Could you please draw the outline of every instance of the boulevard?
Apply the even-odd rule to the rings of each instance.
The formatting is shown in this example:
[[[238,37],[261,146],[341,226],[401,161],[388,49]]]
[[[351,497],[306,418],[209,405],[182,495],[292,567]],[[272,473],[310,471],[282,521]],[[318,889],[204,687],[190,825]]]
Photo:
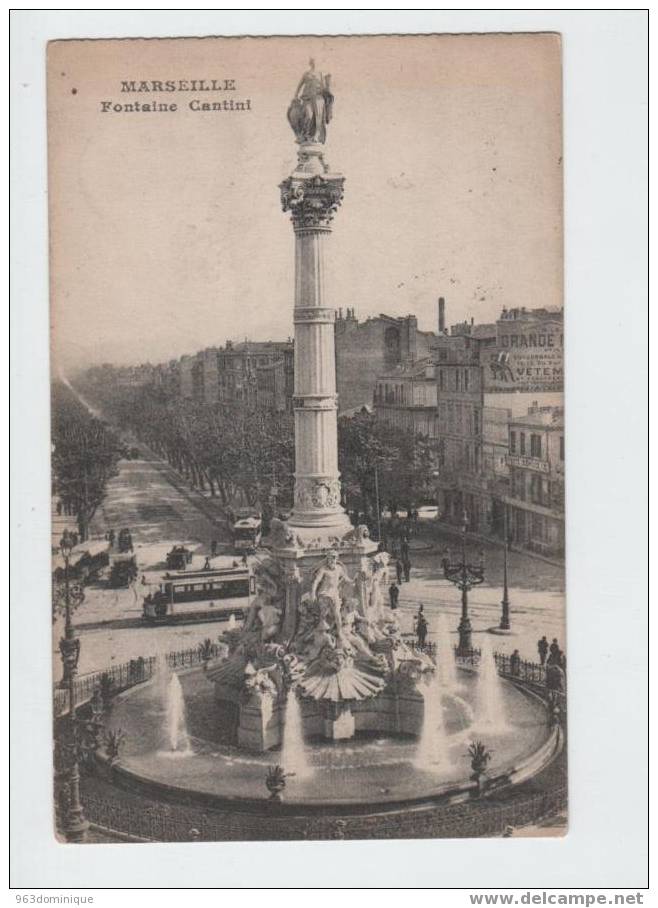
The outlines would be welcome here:
[[[92,537],[103,538],[107,530],[128,527],[132,533],[139,572],[137,581],[126,589],[108,589],[103,581],[87,588],[85,600],[75,615],[75,626],[81,637],[80,670],[81,676],[141,656],[191,648],[209,637],[214,642],[226,626],[221,622],[182,624],[151,627],[142,624],[142,600],[147,590],[141,582],[142,574],[152,581],[163,572],[166,552],[175,544],[187,543],[200,555],[210,554],[210,540],[217,539],[219,555],[213,563],[231,565],[235,558],[219,502],[191,489],[169,466],[144,449],[140,460],[121,460],[118,475],[108,483],[107,494],[92,523]],[[508,560],[512,634],[491,636],[493,648],[506,654],[518,649],[522,658],[537,662],[536,641],[543,635],[561,640],[565,620],[562,567],[512,550]],[[446,545],[456,552],[459,541],[430,522],[421,522],[410,544],[412,565],[410,582],[401,584],[398,613],[403,633],[413,634],[415,617],[422,602],[429,627],[428,642],[435,640],[438,613],[443,611],[456,645],[460,606],[459,592],[443,578],[440,562]],[[499,623],[501,610],[503,555],[501,547],[469,540],[468,551],[485,551],[485,582],[469,594],[469,610],[473,627],[473,646],[478,647],[484,634]],[[54,648],[54,665],[59,672],[60,661]],[[245,600],[236,600],[236,607],[244,606]]]

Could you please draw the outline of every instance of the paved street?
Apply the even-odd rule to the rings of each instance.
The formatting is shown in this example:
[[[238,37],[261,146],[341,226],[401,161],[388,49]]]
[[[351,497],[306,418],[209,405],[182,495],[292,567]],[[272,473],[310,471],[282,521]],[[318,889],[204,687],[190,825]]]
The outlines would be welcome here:
[[[536,642],[543,633],[550,639],[557,636],[564,647],[564,581],[562,568],[517,552],[510,552],[508,562],[509,596],[511,607],[512,635],[491,635],[492,645],[497,651],[509,653],[518,648],[522,657],[537,661]],[[461,593],[443,578],[440,563],[444,546],[450,544],[453,557],[458,553],[458,547],[454,538],[438,537],[430,548],[411,552],[412,567],[410,583],[402,583],[400,590],[400,608],[402,628],[411,631],[419,602],[424,604],[429,627],[429,640],[433,639],[437,615],[441,611],[448,616],[447,624],[454,631],[455,644],[458,638],[456,632],[461,610]],[[503,570],[503,553],[499,547],[478,543],[466,550],[474,555],[484,547],[486,582],[469,593],[469,611],[473,628],[473,646],[479,646],[482,635],[500,622]]]
[[[225,552],[217,561],[231,564],[227,531],[217,504],[192,491],[167,465],[151,456],[140,460],[121,462],[119,475],[110,482],[106,499],[94,518],[91,535],[103,537],[107,529],[131,528],[140,575],[155,579],[163,569],[165,555],[174,543],[188,542],[200,556],[208,553],[210,540],[216,538]],[[215,639],[224,627],[218,622],[152,628],[141,625],[141,604],[145,589],[140,580],[130,589],[110,590],[103,581],[87,589],[86,600],[74,617],[82,638],[79,672],[83,674],[142,655],[192,647],[205,638]],[[507,653],[518,647],[523,658],[536,660],[536,640],[543,634],[563,640],[564,613],[563,572],[560,567],[512,551],[509,557],[509,566],[512,636],[491,636],[494,648]],[[399,613],[403,630],[411,633],[418,604],[424,603],[431,641],[434,637],[438,612],[444,612],[455,637],[460,611],[460,592],[442,578],[440,564],[442,549],[449,543],[456,554],[455,539],[425,536],[413,541],[411,582],[401,584]],[[502,550],[485,544],[486,582],[469,595],[474,647],[485,633],[499,622],[502,579]],[[59,677],[60,659],[55,645],[55,671]],[[479,542],[473,546],[474,553],[480,548]]]
[[[120,461],[120,474],[109,483],[105,502],[92,521],[91,536],[102,538],[108,529],[131,528],[140,577],[154,578],[163,572],[166,552],[176,543],[186,542],[200,555],[209,554],[211,539],[218,539],[224,552],[212,564],[232,564],[233,556],[228,555],[228,535],[218,507],[192,491],[162,462],[152,458],[132,461]],[[216,622],[183,626],[145,627],[141,622],[143,596],[147,590],[139,580],[132,588],[112,590],[102,581],[87,588],[84,602],[75,615],[75,623],[82,638],[79,672],[83,674],[142,655],[149,656],[163,650],[186,649],[209,637],[215,639],[224,625]],[[58,631],[55,635],[54,662],[56,678],[60,677],[61,667],[57,645]]]

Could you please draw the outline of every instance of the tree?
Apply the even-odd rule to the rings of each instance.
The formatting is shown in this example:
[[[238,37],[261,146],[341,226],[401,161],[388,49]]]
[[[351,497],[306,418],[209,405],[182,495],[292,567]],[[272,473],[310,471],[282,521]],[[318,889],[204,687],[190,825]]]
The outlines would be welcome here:
[[[100,370],[91,370],[82,377],[84,392],[98,402],[106,414],[123,429],[134,434],[186,478],[193,487],[209,491],[226,505],[237,503],[257,506],[264,510],[287,506],[292,497],[292,480],[294,457],[293,421],[290,414],[256,410],[228,408],[222,404],[182,399],[152,382],[136,387],[123,385],[118,371],[113,378],[110,366]]]
[[[105,496],[108,480],[117,474],[117,462],[125,453],[125,449],[115,434],[103,422],[92,416],[68,387],[58,382],[53,388],[52,407],[52,439],[53,443],[52,464],[55,492],[62,502],[66,513],[75,515],[81,540],[88,539],[89,524]]]
[[[364,410],[351,418],[341,417],[338,426],[339,448],[339,464],[347,506],[356,508],[371,516],[376,516],[376,503],[375,470],[378,478],[380,508],[386,506],[394,512],[401,506],[408,508],[432,495],[435,460],[434,450],[429,439],[404,432],[378,419],[372,414]]]

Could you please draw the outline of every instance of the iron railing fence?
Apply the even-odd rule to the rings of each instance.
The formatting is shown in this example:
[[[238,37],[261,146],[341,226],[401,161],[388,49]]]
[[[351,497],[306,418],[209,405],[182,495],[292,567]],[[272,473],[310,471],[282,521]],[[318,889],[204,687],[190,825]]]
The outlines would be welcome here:
[[[305,817],[285,816],[268,803],[266,812],[243,813],[197,810],[179,805],[139,806],[126,804],[89,791],[84,794],[86,816],[96,825],[110,831],[158,842],[248,840],[283,840],[348,838],[355,839],[414,837],[457,838],[502,836],[510,829],[526,826],[557,815],[567,807],[567,786],[561,783],[541,792],[513,797],[506,802],[479,799],[460,804],[406,812],[342,817]]]
[[[156,670],[157,656],[143,657],[78,677],[74,684],[76,706],[88,702],[98,688],[110,683],[115,693],[150,679]],[[545,666],[528,660],[513,660],[509,654],[495,652],[494,656],[499,673],[504,676],[540,686],[545,685],[546,679]],[[219,655],[223,645],[213,643],[207,653],[202,646],[168,653],[166,659],[169,667],[175,669],[193,667]],[[54,690],[54,708],[56,717],[68,711],[68,690],[57,686]],[[477,666],[481,657],[481,650],[476,648],[465,653],[458,653],[455,647],[455,654],[458,664]],[[437,643],[419,644],[413,641],[407,644],[415,652],[421,652],[434,659],[437,653]]]
[[[158,657],[152,656],[146,658],[142,657],[95,672],[83,675],[74,681],[75,705],[80,705],[90,700],[96,690],[110,684],[115,693],[150,679],[156,671]],[[165,657],[169,668],[180,669],[202,664],[209,658],[216,658],[223,650],[222,644],[212,644],[207,651],[200,645],[196,647],[168,653]],[[68,710],[68,690],[55,686],[54,693],[55,715],[59,716]]]

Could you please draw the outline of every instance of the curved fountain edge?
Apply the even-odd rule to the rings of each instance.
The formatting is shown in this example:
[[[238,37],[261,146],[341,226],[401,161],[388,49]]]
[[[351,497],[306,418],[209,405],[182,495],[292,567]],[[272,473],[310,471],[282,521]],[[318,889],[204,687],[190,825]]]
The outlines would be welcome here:
[[[271,802],[266,795],[254,798],[225,795],[189,789],[154,779],[121,766],[120,761],[111,764],[103,752],[99,751],[95,756],[101,773],[108,781],[124,789],[180,805],[194,805],[246,813],[256,813],[275,810],[277,815],[308,817],[323,813],[334,816],[395,813],[406,810],[455,804],[474,798],[477,793],[477,783],[468,779],[459,783],[449,783],[436,789],[430,794],[426,793],[411,797],[391,797],[365,801],[336,799]],[[485,788],[481,795],[483,799],[496,795],[535,776],[547,767],[560,753],[564,744],[564,734],[557,724],[551,729],[545,741],[535,751],[494,776],[488,776]],[[520,680],[506,678],[526,696],[539,702],[544,710],[548,712],[545,698]]]

